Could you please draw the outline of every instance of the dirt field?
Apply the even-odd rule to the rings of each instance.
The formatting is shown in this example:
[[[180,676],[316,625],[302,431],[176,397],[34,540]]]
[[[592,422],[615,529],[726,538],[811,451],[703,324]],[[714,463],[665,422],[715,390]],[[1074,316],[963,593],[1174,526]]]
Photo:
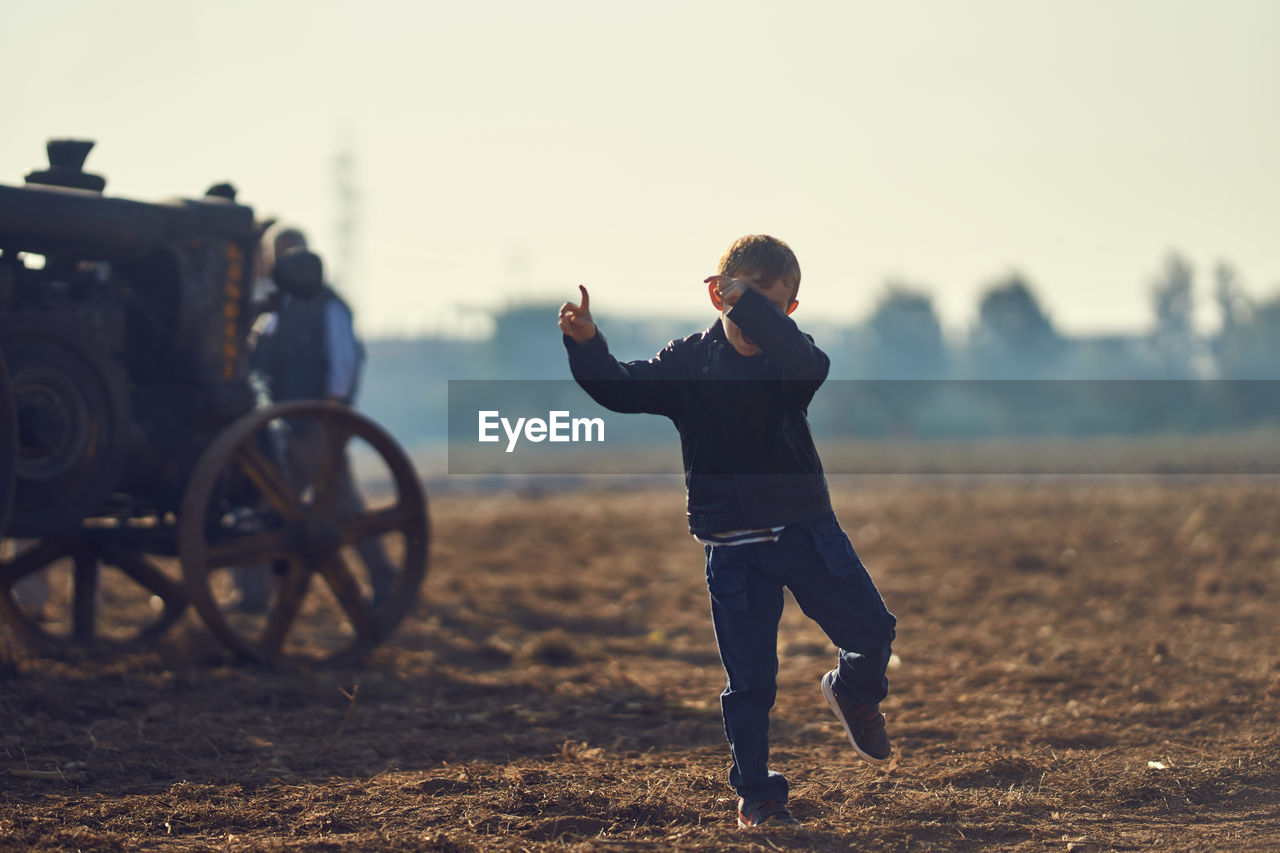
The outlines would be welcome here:
[[[699,546],[686,535],[678,490],[435,498],[432,561],[419,612],[361,669],[281,673],[228,662],[196,626],[182,625],[156,650],[89,661],[49,661],[0,647],[0,770],[62,772],[47,780],[0,771],[0,849],[65,850],[949,850],[1280,850],[1280,642],[1280,484],[1273,480],[955,484],[893,481],[835,488],[837,511],[900,623],[886,713],[898,757],[885,773],[857,761],[817,687],[834,654],[825,638],[790,605],[782,626],[780,696],[774,715],[774,764],[790,776],[800,830],[737,831],[717,700],[724,681],[712,638]]]

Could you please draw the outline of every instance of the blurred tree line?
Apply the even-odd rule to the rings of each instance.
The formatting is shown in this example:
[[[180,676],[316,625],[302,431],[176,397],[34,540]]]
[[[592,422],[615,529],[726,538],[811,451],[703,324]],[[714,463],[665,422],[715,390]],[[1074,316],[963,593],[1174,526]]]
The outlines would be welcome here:
[[[1185,256],[1169,253],[1150,285],[1151,325],[1146,331],[1129,335],[1069,336],[1058,330],[1030,280],[1016,271],[990,283],[981,294],[975,323],[962,333],[947,335],[927,288],[900,281],[888,282],[865,321],[847,326],[804,324],[832,359],[831,379],[856,381],[925,380],[992,384],[991,379],[1024,383],[998,387],[1006,399],[957,397],[954,389],[942,396],[927,384],[893,383],[860,387],[858,404],[838,399],[810,415],[816,429],[856,426],[859,434],[987,434],[1011,422],[1001,409],[1014,409],[1022,432],[1056,428],[1072,434],[1098,429],[1120,431],[1175,425],[1203,429],[1222,424],[1194,409],[1227,407],[1226,418],[1237,417],[1242,408],[1265,414],[1280,407],[1269,390],[1273,383],[1245,383],[1225,402],[1219,397],[1175,400],[1151,381],[1280,380],[1280,293],[1258,302],[1247,295],[1233,266],[1223,261],[1212,270],[1212,296],[1219,316],[1216,331],[1204,333],[1196,315],[1196,272]],[[481,340],[430,338],[371,340],[361,406],[400,435],[444,435],[448,380],[567,380],[569,376],[555,317],[558,304],[514,304],[494,314],[492,334]],[[695,333],[713,319],[670,320],[603,315],[598,319],[614,353],[621,359],[650,358],[665,341]],[[1121,380],[1099,392],[1072,385],[1035,386],[1035,382]],[[1126,413],[1101,417],[1096,400],[1107,399],[1112,407],[1123,396]],[[922,426],[918,412],[928,402],[945,409]],[[884,398],[868,408],[867,397]]]

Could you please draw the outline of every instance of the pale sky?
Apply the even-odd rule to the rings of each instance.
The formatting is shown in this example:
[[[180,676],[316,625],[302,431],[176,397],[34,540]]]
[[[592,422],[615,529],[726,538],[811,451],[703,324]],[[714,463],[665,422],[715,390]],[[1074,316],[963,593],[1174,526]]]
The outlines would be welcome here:
[[[1149,288],[1169,249],[1179,249],[1196,265],[1204,319],[1212,321],[1210,270],[1220,257],[1236,263],[1249,293],[1262,298],[1280,291],[1280,6],[1276,0],[964,0],[737,2],[564,0],[461,2],[207,0],[4,0],[0,57],[0,182],[13,184],[44,161],[44,141],[53,135],[97,139],[87,167],[108,177],[107,193],[145,199],[200,195],[213,182],[230,179],[260,215],[282,215],[305,228],[335,265],[335,155],[349,145],[359,194],[357,259],[343,283],[366,334],[476,329],[476,311],[516,301],[569,298],[585,282],[600,313],[709,315],[703,284],[727,244],[744,233],[774,233],[796,249],[804,274],[797,320],[854,321],[865,317],[889,277],[931,290],[947,327],[966,328],[984,285],[1015,268],[1030,278],[1058,326],[1070,332],[1141,329],[1150,323]]]

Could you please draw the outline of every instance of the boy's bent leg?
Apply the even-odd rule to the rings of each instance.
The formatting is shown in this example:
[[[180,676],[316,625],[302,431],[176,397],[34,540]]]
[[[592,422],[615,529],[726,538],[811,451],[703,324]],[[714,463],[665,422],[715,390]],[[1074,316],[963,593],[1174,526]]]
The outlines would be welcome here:
[[[781,578],[763,573],[753,555],[754,545],[708,546],[707,575],[716,640],[728,682],[721,696],[723,719],[733,758],[729,779],[736,792],[748,802],[788,801],[788,782],[781,774],[768,771],[769,743],[769,714],[776,697],[777,658],[776,639],[783,602]]]
[[[882,701],[888,693],[887,669],[897,620],[887,609],[871,578],[834,518],[830,520],[788,527],[779,543],[786,545],[781,555],[788,563],[786,570],[787,584],[801,609],[821,627],[838,649],[838,664],[835,682],[840,695],[856,705],[871,707]]]

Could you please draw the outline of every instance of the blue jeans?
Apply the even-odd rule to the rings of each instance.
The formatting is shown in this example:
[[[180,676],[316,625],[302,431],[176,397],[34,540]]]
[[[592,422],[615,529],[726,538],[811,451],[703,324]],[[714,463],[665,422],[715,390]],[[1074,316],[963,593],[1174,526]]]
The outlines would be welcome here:
[[[816,622],[838,648],[837,681],[840,693],[860,705],[875,705],[884,699],[889,688],[886,673],[896,622],[833,514],[816,521],[788,525],[777,542],[730,546],[706,546],[706,568],[716,640],[729,682],[721,696],[724,725],[734,761],[728,779],[739,795],[750,802],[788,799],[788,782],[780,773],[768,771],[769,714],[776,698],[777,632],[783,606],[783,586],[788,587],[804,613]]]

